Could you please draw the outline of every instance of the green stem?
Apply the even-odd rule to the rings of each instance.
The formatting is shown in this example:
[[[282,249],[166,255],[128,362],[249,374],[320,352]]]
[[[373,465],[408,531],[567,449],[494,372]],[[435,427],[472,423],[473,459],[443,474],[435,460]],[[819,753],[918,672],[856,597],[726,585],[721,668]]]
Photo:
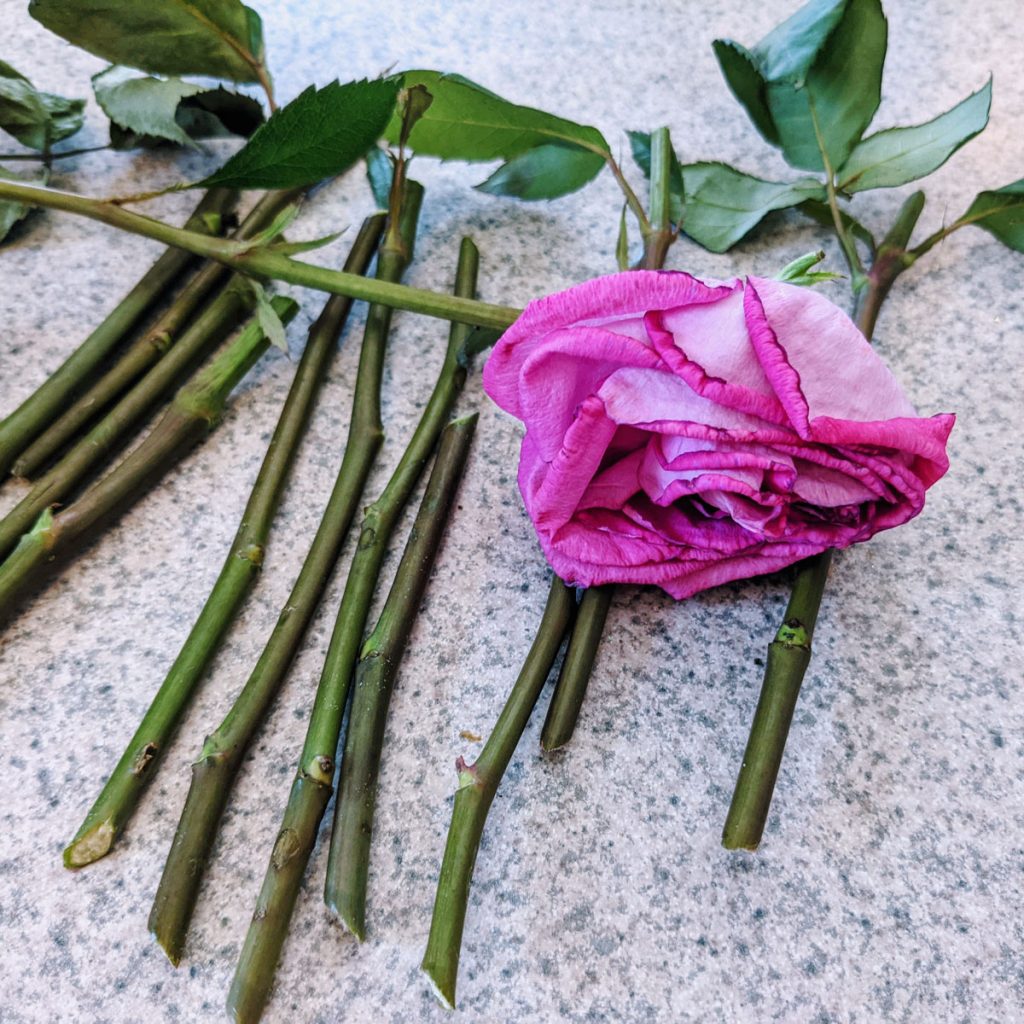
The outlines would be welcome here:
[[[543,750],[550,753],[568,744],[572,738],[591,676],[607,618],[615,593],[615,585],[609,585],[586,588],[581,599],[564,661],[552,696],[540,741]]]
[[[13,471],[16,475],[30,478],[100,413],[123,394],[176,343],[189,319],[202,302],[227,276],[228,270],[218,263],[206,263],[184,287],[171,304],[101,378],[79,398],[27,448],[14,465]],[[272,192],[263,197],[244,220],[235,235],[235,239],[249,238],[267,229],[279,212],[300,194],[295,192]]]
[[[646,238],[652,232],[652,225],[638,197],[630,185],[619,165],[610,152],[603,152],[602,154],[618,185],[623,194],[626,203],[637,220],[642,235]]]
[[[357,375],[348,439],[340,470],[312,544],[275,627],[244,688],[221,724],[207,739],[197,762],[193,764],[191,784],[150,915],[149,928],[174,964],[179,961],[206,864],[233,781],[250,742],[272,704],[327,585],[383,439],[380,417],[380,389],[390,321],[390,309],[373,305],[368,314]],[[410,257],[423,188],[411,181],[401,210]],[[379,279],[397,279],[405,269],[405,260],[400,254],[381,249],[376,273]]]
[[[769,647],[762,689],[723,833],[722,842],[727,849],[757,850],[764,829],[785,745],[803,678],[811,658],[811,641],[831,561],[831,551],[827,551],[798,565],[796,578],[781,626]]]
[[[462,349],[470,331],[461,325],[453,325],[440,375],[402,459],[378,500],[368,508],[362,524],[360,545],[353,560],[309,726],[300,766],[308,774],[325,756],[329,761],[337,752],[342,716],[372,600],[389,540],[450,415],[467,375]],[[378,719],[386,715],[387,705],[382,706],[360,688],[353,702],[340,779],[325,885],[325,902],[360,941],[365,934],[365,887],[369,850],[369,831],[363,835],[365,804],[371,785],[370,768],[379,762],[380,747],[376,732]],[[457,294],[472,296],[476,289],[479,255],[470,239],[462,239],[454,289]]]
[[[421,967],[429,979],[439,999],[449,1008],[454,1008],[457,976],[463,929],[474,867],[488,812],[504,773],[524,730],[566,633],[570,627],[575,607],[574,591],[557,578],[553,580],[539,629],[511,693],[477,762],[468,767],[461,757],[456,763],[459,779],[435,900],[428,943]]]
[[[851,285],[856,295],[867,283],[864,267],[854,241],[847,231],[838,202],[835,184],[835,172],[830,160],[818,120],[813,99],[808,97],[809,109],[826,179],[825,183],[828,203],[833,219],[833,225],[851,275]]]
[[[181,249],[171,248],[164,252],[118,305],[59,368],[16,409],[0,422],[0,477],[6,474],[22,451],[63,411],[71,397],[88,383],[105,359],[193,261],[193,255]],[[229,190],[213,189],[204,196],[186,223],[186,233],[199,236],[219,225],[221,216],[230,210],[238,196]]]
[[[447,517],[464,468],[476,422],[476,414],[450,423],[443,433],[438,454],[420,509],[377,627],[364,645],[357,673],[357,693],[372,691],[376,696],[373,721],[375,744],[372,749],[378,752],[382,741],[387,705],[419,604],[422,600]],[[240,1024],[259,1021],[266,1003],[305,869],[332,790],[330,782],[308,774],[299,767],[228,997],[228,1014]],[[363,796],[363,820],[367,845],[372,821],[377,763],[365,764],[367,792]]]
[[[110,203],[57,190],[10,181],[0,181],[0,199],[8,199],[77,214],[126,231],[152,238],[222,263],[244,274],[282,281],[377,304],[485,328],[506,329],[520,315],[521,310],[411,287],[378,279],[371,279],[302,262],[261,246],[246,250],[230,240],[212,239],[174,227]]]
[[[832,559],[832,551],[826,551],[800,563],[782,624],[769,647],[762,688],[722,837],[725,848],[756,850],[762,837],[800,688],[812,655],[811,640]],[[908,197],[878,249],[875,262],[865,278],[866,286],[856,293],[856,321],[861,332],[870,342],[875,328],[879,311],[895,280],[915,261],[906,249],[924,205],[924,193],[917,192]]]
[[[104,151],[112,149],[111,144],[99,146],[79,148],[56,152],[50,151],[44,154],[39,152],[19,153],[14,154],[10,153],[0,154],[0,161],[6,162],[17,161],[51,162],[55,160],[69,158],[91,153]]]
[[[640,266],[644,269],[661,269],[676,236],[671,223],[671,175],[673,151],[668,127],[661,127],[651,134],[650,217],[649,229],[644,235],[644,255]]]
[[[146,786],[153,780],[162,756],[210,662],[260,570],[271,526],[300,441],[351,306],[351,300],[332,297],[310,329],[307,344],[224,566],[187,640],[114,770],[64,854],[65,867],[80,868],[106,855],[126,826]],[[383,228],[383,214],[366,220],[344,266],[352,273],[366,272]]]
[[[567,651],[551,700],[541,736],[541,748],[547,752],[552,752],[570,743],[590,680],[609,611],[615,594],[614,585],[587,588],[581,598]],[[671,226],[671,177],[673,152],[669,129],[662,127],[651,134],[650,213],[651,230],[644,238],[644,250],[639,269],[660,270],[677,235]]]
[[[61,559],[81,550],[83,538],[102,522],[123,512],[150,485],[183,458],[216,424],[228,395],[270,344],[255,320],[179,393],[146,439],[121,464],[70,506],[54,516],[47,506],[31,530],[23,536],[16,550],[0,568],[0,621],[16,609],[20,597]],[[298,306],[290,299],[275,297],[272,301],[282,320],[293,318]]]

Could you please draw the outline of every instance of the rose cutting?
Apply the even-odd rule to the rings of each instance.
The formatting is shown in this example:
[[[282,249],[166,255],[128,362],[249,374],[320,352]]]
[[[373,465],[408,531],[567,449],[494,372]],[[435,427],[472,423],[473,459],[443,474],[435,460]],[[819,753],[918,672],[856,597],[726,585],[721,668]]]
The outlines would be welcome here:
[[[708,284],[684,272],[639,272],[602,277],[532,303],[499,341],[484,370],[484,387],[499,406],[525,422],[518,483],[546,557],[563,580],[583,587],[612,582],[658,585],[678,599],[718,584],[776,570],[829,548],[843,548],[907,521],[922,510],[925,491],[947,471],[946,444],[954,416],[919,417],[890,372],[849,318],[821,293],[763,277]]]

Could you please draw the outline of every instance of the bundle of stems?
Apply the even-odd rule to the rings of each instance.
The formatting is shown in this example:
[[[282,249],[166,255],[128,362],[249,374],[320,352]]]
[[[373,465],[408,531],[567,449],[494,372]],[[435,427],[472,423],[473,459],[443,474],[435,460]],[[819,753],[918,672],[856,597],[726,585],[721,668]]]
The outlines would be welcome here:
[[[66,408],[69,401],[89,383],[106,360],[195,260],[193,254],[178,248],[168,248],[118,305],[57,370],[20,405],[0,422],[0,478],[7,474],[24,450]],[[237,193],[227,189],[213,189],[205,194],[184,225],[187,232],[219,234],[237,199]]]
[[[251,285],[241,275],[234,275],[184,331],[175,345],[49,470],[37,481],[21,501],[0,522],[0,559],[7,556],[21,537],[31,529],[43,510],[65,500],[106,456],[130,437],[132,431],[193,367],[230,333],[253,307],[256,297]],[[294,200],[294,193],[277,192],[267,194],[245,221],[247,233],[266,229],[277,214]]]
[[[224,282],[228,274],[226,268],[214,262],[206,262],[186,283],[166,310],[155,318],[132,345],[118,357],[115,363],[90,386],[27,447],[14,464],[13,473],[17,476],[31,478],[104,410],[121,396],[180,339],[183,328],[208,295]],[[233,235],[234,240],[242,240],[267,230],[274,218],[287,206],[301,197],[301,191],[270,192],[260,199]]]
[[[585,694],[614,590],[610,585],[586,590],[577,611],[574,591],[556,576],[553,580],[537,634],[508,699],[478,760],[470,767],[460,757],[456,764],[459,781],[436,894],[430,932],[422,968],[440,1001],[453,1008],[464,923],[476,857],[488,813],[502,777],[524,731],[566,635],[570,638],[542,735],[542,745],[548,751],[569,741]],[[673,152],[667,127],[652,133],[650,216],[643,220],[644,253],[640,266],[645,269],[660,269],[676,234],[670,223],[671,167]]]
[[[722,842],[727,849],[757,850],[762,838],[801,685],[812,656],[812,638],[832,560],[831,550],[799,563],[783,621],[768,648],[762,687],[723,831]],[[849,267],[855,290],[855,316],[858,327],[868,341],[872,339],[879,312],[895,281],[914,261],[931,247],[938,234],[911,252],[908,245],[924,206],[925,196],[920,190],[907,198],[872,258],[869,269],[863,265],[852,238],[848,234],[837,203],[834,187],[828,189],[835,230]]]
[[[207,739],[197,762],[193,765],[191,784],[150,914],[149,927],[173,964],[179,962],[205,867],[233,781],[249,743],[270,708],[327,585],[383,439],[380,409],[380,390],[392,309],[374,304],[368,312],[357,376],[348,439],[339,473],[308,554],[263,653],[225,719]],[[376,272],[377,281],[397,282],[411,259],[423,189],[418,183],[409,180],[401,194],[400,209],[391,209],[390,223],[399,225],[381,247]]]
[[[99,524],[125,511],[143,491],[182,459],[218,422],[228,395],[264,352],[270,342],[255,319],[180,391],[145,440],[119,465],[70,506],[56,514],[47,507],[31,530],[25,535],[12,555],[0,567],[0,621],[15,609],[23,592],[42,578],[55,562],[79,551],[84,538]],[[293,300],[276,296],[272,301],[277,315],[284,321],[290,320],[299,308]]]
[[[266,454],[219,577],[178,656],[108,780],[64,854],[65,867],[79,868],[107,854],[128,822],[146,786],[152,781],[163,755],[197,687],[260,570],[270,530],[297,451],[353,301],[333,296],[309,330],[308,340]],[[347,272],[364,274],[373,256],[385,220],[381,213],[365,220],[344,265]]]
[[[368,752],[379,752],[383,739],[386,710],[418,608],[422,601],[468,454],[477,419],[476,413],[450,423],[442,434],[438,454],[404,552],[376,627],[363,646],[356,674],[355,693],[372,692],[379,712],[373,717],[373,743],[364,746]],[[300,765],[228,997],[228,1012],[238,1024],[255,1024],[260,1018],[267,1000],[305,867],[331,792],[331,784],[306,773]],[[376,778],[376,760],[365,768],[369,783],[362,799],[367,842],[371,828]]]

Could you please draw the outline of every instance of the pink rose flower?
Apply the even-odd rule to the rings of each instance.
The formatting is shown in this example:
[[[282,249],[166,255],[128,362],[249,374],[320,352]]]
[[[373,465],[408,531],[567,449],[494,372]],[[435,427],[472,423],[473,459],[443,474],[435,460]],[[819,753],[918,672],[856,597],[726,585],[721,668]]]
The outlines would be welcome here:
[[[923,507],[925,490],[948,470],[945,447],[954,416],[919,417],[890,372],[846,314],[813,290],[755,277],[724,283],[705,283],[685,273],[632,271],[594,280],[531,303],[498,343],[484,369],[484,388],[499,406],[525,422],[519,470],[519,486],[545,555],[560,577],[580,587],[612,582],[659,585],[677,599],[725,582],[777,570],[828,548],[843,548],[912,519]]]

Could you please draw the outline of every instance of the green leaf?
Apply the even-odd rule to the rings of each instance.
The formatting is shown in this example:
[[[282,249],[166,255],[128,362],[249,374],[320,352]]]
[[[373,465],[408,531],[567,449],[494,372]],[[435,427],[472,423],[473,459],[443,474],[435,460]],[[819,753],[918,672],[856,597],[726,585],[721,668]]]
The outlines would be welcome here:
[[[20,202],[8,200],[0,200],[0,242],[6,237],[13,226],[28,215],[35,207]],[[0,178],[16,181],[42,185],[46,185],[50,176],[44,167],[37,175],[22,177],[10,172],[0,166]]]
[[[781,149],[786,160],[796,168],[819,171],[824,169],[823,150],[833,168],[840,166],[862,136],[878,108],[888,31],[880,0],[811,0],[748,52],[729,41],[720,41],[716,50],[731,88],[747,109],[759,132]]]
[[[624,203],[621,212],[615,255],[618,271],[625,271],[629,269],[629,239],[627,219],[628,204]]]
[[[757,44],[752,55],[765,79],[769,81],[783,81],[802,82],[840,24],[850,0],[811,0],[777,26]]]
[[[284,352],[288,354],[285,326],[278,312],[275,308],[262,285],[254,281],[250,281],[256,297],[256,318],[261,329],[271,344]]]
[[[200,90],[181,99],[174,112],[174,123],[187,140],[200,140],[238,136],[249,137],[264,122],[263,111],[259,103],[250,97],[222,88]],[[110,120],[110,140],[113,148],[119,150],[160,147],[181,144],[177,136],[171,138],[172,130],[163,135],[138,133]]]
[[[980,193],[957,223],[964,226],[972,224],[987,231],[1008,247],[1019,252],[1024,252],[1024,178],[998,189]]]
[[[807,216],[830,231],[834,231],[834,223],[830,207],[823,201],[810,199],[800,203],[797,208]],[[840,217],[845,230],[868,246],[873,255],[877,249],[877,243],[873,234],[869,229],[846,212],[840,209]]]
[[[768,102],[780,139],[780,145],[787,162],[800,169],[823,170],[822,148],[833,168],[841,165],[869,125],[880,103],[882,71],[886,52],[887,25],[879,0],[846,0],[842,17],[806,72],[768,85]]]
[[[588,183],[603,169],[605,162],[602,156],[576,146],[554,143],[538,146],[514,157],[500,167],[476,188],[489,194],[515,197],[524,200],[549,200],[574,192]]]
[[[80,129],[83,123],[84,101],[69,99],[38,91],[27,78],[10,65],[0,60],[0,130],[5,131],[27,147],[42,151],[54,143],[72,135]]]
[[[752,54],[741,45],[731,40],[714,40],[712,47],[727,83],[734,96],[744,107],[759,133],[771,144],[778,145],[778,133],[773,123],[767,100],[767,83],[759,71]]]
[[[533,108],[513,104],[461,76],[426,70],[405,71],[398,77],[405,88],[424,85],[434,100],[409,134],[408,145],[415,152],[447,159],[471,161],[509,160],[538,146],[553,143],[571,144],[601,154],[602,158],[609,152],[607,142],[597,129],[572,122]],[[397,143],[401,132],[401,115],[396,112],[384,133],[389,142]]]
[[[724,252],[751,231],[769,212],[795,206],[809,199],[821,199],[825,194],[824,186],[816,179],[806,178],[790,183],[770,182],[744,173],[722,163],[706,162],[682,166],[686,214],[683,227],[687,235],[712,252]]]
[[[339,238],[344,233],[341,231],[309,240],[291,242],[283,241],[270,243],[267,247],[268,251],[283,255],[290,256],[315,250],[327,246]]]
[[[50,117],[50,138],[51,144],[66,139],[79,131],[84,123],[85,100],[79,99],[70,99],[49,93],[41,92],[39,94]]]
[[[133,70],[115,65],[94,76],[92,82],[97,102],[112,123],[131,133],[163,139],[185,146],[196,145],[176,121],[176,113],[181,99],[203,91],[203,86],[176,78],[162,79],[146,76],[141,77]]]
[[[822,262],[827,256],[822,249],[793,260],[788,264],[775,276],[776,280],[800,286],[808,287],[824,283],[829,283],[841,279],[843,275],[833,272],[820,270],[816,271],[811,268]]]
[[[77,46],[111,62],[162,75],[196,74],[242,82],[259,82],[264,56],[261,21],[257,13],[236,0],[30,0],[29,14],[53,32]]]
[[[379,209],[384,210],[388,208],[394,170],[393,162],[387,152],[375,146],[366,154],[367,175],[373,197]]]
[[[683,173],[677,157],[673,152],[671,162],[670,179],[671,191],[670,218],[675,225],[681,223],[684,217],[684,188]],[[648,180],[651,173],[651,133],[638,131],[627,131],[633,158]]]
[[[243,189],[284,189],[301,187],[339,174],[364,155],[380,136],[395,106],[399,84],[392,80],[364,80],[341,85],[335,81],[321,89],[310,86],[286,106],[277,111],[254,134],[247,144],[219,170],[199,184],[204,187],[219,185]]]
[[[943,164],[953,153],[983,130],[987,124],[991,101],[992,81],[991,77],[986,85],[945,113],[926,123],[917,126],[884,130],[868,137],[856,146],[838,174],[839,188],[847,192],[856,192],[874,188],[893,187],[927,176]]]

